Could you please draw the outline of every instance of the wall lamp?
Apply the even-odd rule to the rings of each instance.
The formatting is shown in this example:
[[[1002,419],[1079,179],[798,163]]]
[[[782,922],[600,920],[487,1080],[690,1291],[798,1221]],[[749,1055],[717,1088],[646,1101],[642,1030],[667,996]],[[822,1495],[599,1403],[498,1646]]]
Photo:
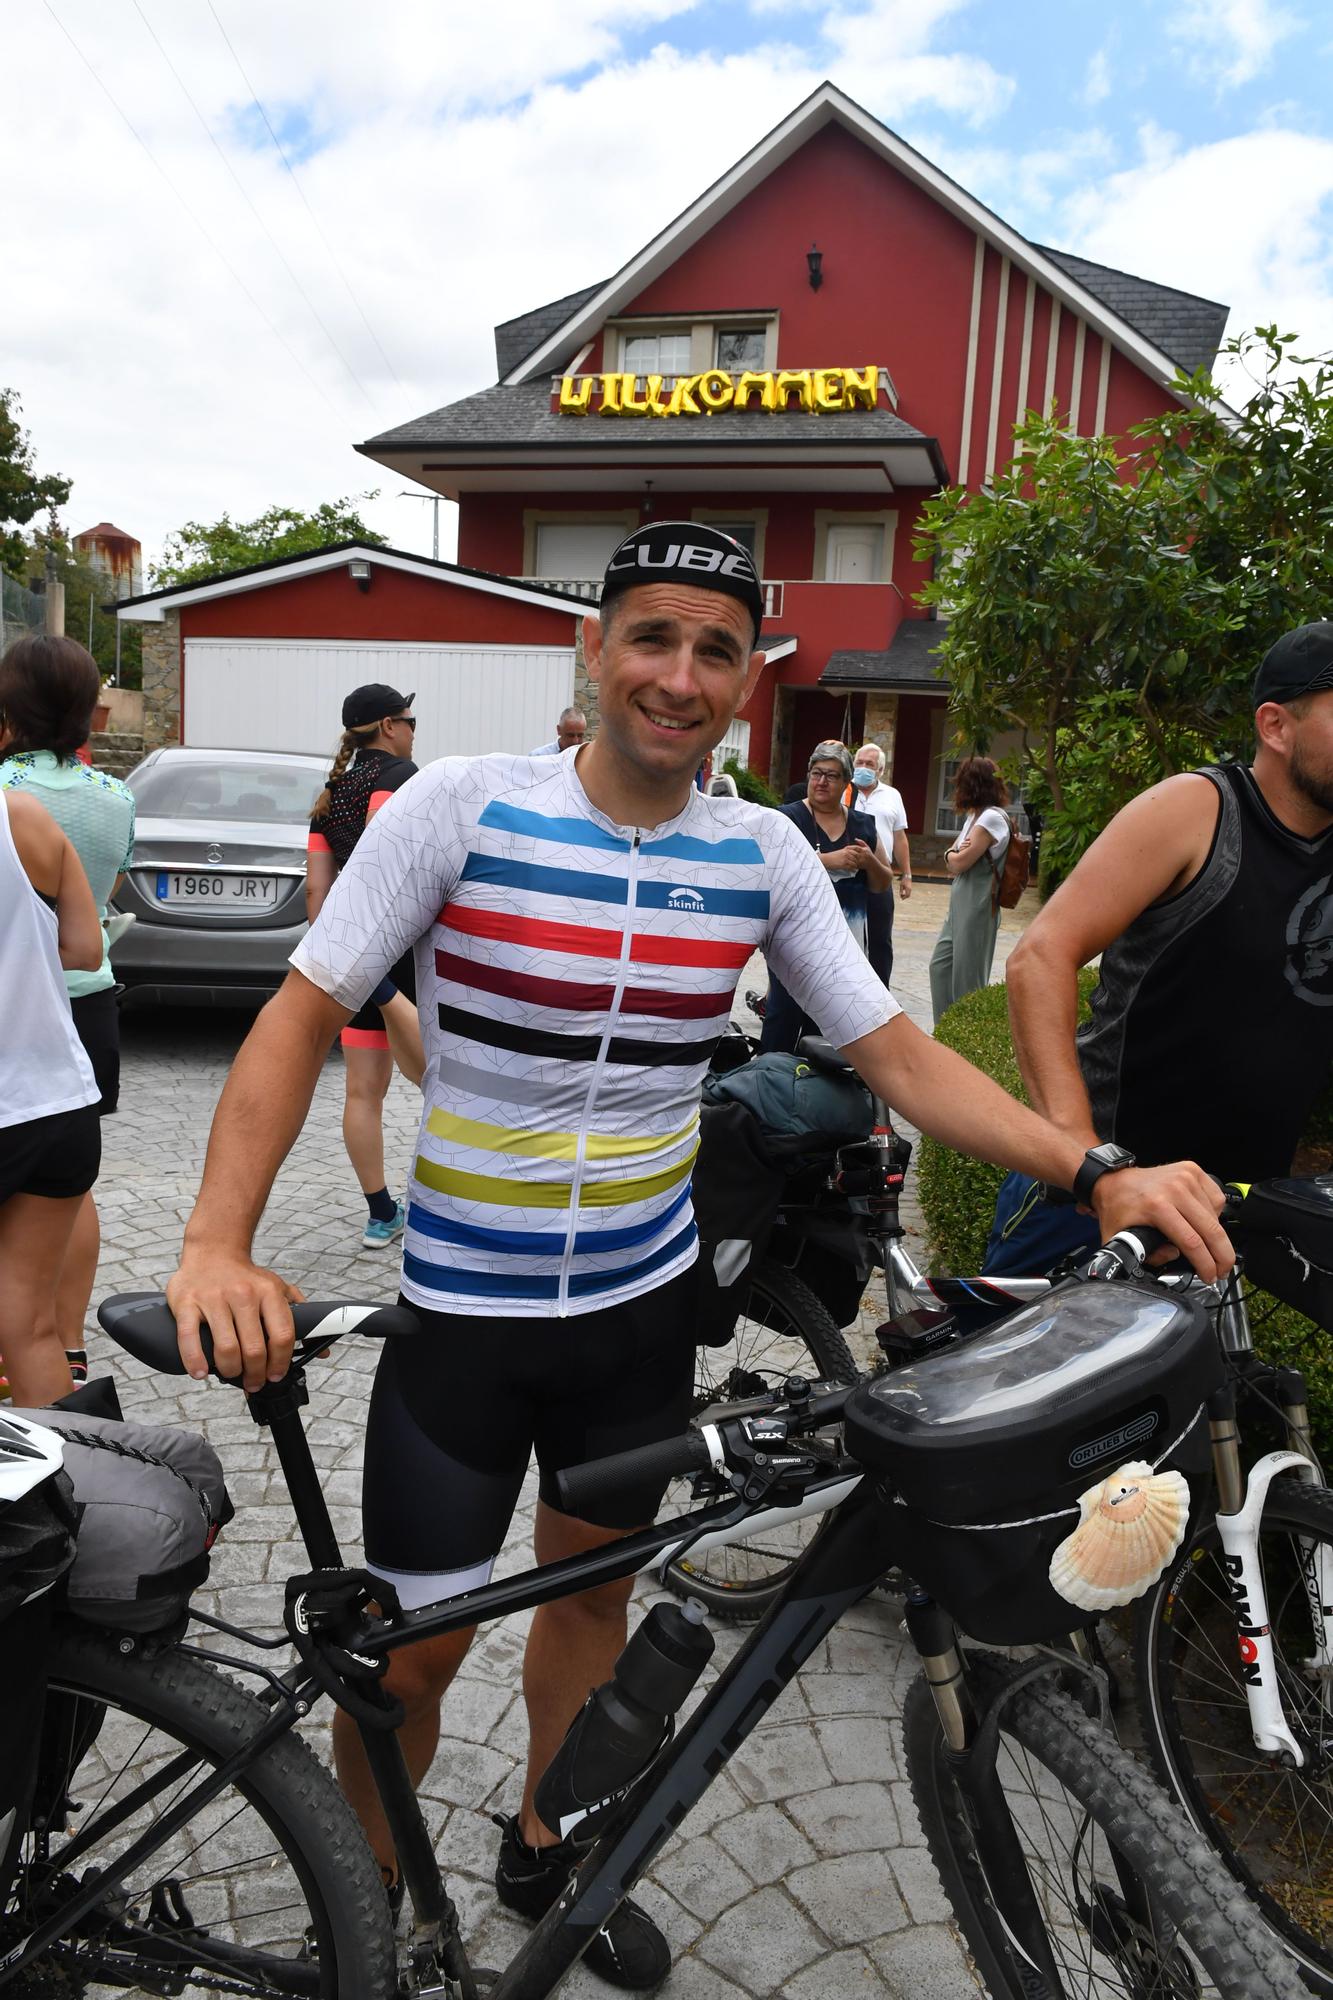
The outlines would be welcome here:
[[[819,290],[823,282],[822,265],[822,252],[813,244],[806,254],[810,288],[815,291]]]
[[[348,574],[362,593],[369,591],[372,573],[371,564],[366,559],[352,559],[348,564]]]

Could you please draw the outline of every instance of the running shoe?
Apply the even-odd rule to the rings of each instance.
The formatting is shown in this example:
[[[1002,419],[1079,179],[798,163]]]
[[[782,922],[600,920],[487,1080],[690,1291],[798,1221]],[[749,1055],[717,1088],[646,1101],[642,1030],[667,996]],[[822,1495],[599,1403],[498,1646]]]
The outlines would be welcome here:
[[[369,1219],[363,1232],[362,1243],[364,1247],[379,1248],[385,1247],[403,1233],[405,1225],[405,1207],[401,1201],[396,1204],[393,1217],[387,1220]]]
[[[650,1992],[662,1984],[672,1968],[666,1939],[642,1907],[627,1898],[586,1948],[582,1963],[609,1983],[629,1991]],[[539,1920],[559,1897],[581,1858],[571,1841],[532,1850],[519,1836],[517,1816],[496,1815],[492,1818],[503,1829],[495,1879],[499,1900],[505,1907],[533,1921]]]

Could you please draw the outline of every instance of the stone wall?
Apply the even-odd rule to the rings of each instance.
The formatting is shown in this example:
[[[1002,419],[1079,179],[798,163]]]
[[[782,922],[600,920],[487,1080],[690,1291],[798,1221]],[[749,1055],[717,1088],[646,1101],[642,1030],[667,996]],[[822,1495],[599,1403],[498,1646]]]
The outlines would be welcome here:
[[[181,645],[179,612],[167,612],[161,623],[145,623],[142,627],[142,691],[144,700],[143,729],[145,751],[166,743],[179,743],[181,735]]]
[[[898,693],[874,690],[866,694],[863,741],[875,743],[885,754],[884,781],[892,784],[898,709]]]
[[[596,732],[600,716],[597,684],[588,674],[585,659],[583,635],[583,622],[580,618],[576,623],[576,635],[573,703],[583,711],[587,718],[587,735],[590,739]],[[552,718],[552,733],[554,733],[554,718]]]

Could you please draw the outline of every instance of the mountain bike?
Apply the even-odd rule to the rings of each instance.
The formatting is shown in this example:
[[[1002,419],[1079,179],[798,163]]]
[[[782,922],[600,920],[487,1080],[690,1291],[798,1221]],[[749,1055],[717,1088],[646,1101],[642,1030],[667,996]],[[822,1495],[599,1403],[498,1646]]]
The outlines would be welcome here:
[[[155,1994],[382,1996],[398,1991],[534,2000],[551,1992],[810,1654],[898,1554],[912,1556],[907,1624],[923,1666],[903,1715],[907,1766],[924,1828],[978,1966],[996,2000],[1069,2000],[1089,1994],[1296,1999],[1300,1983],[1216,1857],[1104,1729],[1105,1676],[1079,1652],[1043,1647],[1019,1664],[960,1646],[946,1602],[964,1600],[980,1621],[1042,1638],[1084,1620],[1032,1563],[1029,1528],[1005,1503],[1041,1494],[1042,1547],[1076,1515],[1066,1457],[1111,1362],[1120,1398],[1162,1394],[1182,1441],[1200,1429],[1198,1398],[1215,1373],[1199,1308],[1139,1282],[1132,1244],[1110,1246],[1097,1275],[1126,1282],[1071,1286],[1017,1348],[1008,1329],[925,1363],[916,1373],[963,1453],[956,1493],[988,1518],[941,1531],[919,1500],[932,1486],[939,1445],[893,1375],[830,1389],[794,1380],[760,1412],[725,1415],[684,1436],[562,1475],[569,1509],[645,1470],[696,1469],[713,1487],[703,1507],[598,1550],[405,1613],[383,1581],[343,1566],[300,1416],[309,1364],[351,1331],[414,1338],[418,1323],[398,1308],[296,1305],[298,1341],[287,1376],[247,1398],[252,1415],[271,1431],[312,1569],[285,1582],[285,1641],[268,1641],[215,1617],[196,1621],[206,1640],[148,1649],[132,1638],[66,1630],[56,1645],[36,1802],[6,1911],[0,1992],[29,1977],[67,1994],[95,1981]],[[698,1534],[740,1526],[761,1505],[794,1501],[829,1474],[856,1478],[765,1618],[679,1730],[680,1674],[630,1762],[596,1733],[596,1693],[576,1720],[538,1795],[547,1823],[580,1829],[588,1851],[558,1901],[498,1976],[473,1969],[393,1732],[401,1713],[380,1683],[386,1660],[397,1648],[634,1572]],[[385,1895],[351,1812],[293,1733],[323,1693],[354,1717],[392,1830],[414,1918],[397,1964]],[[165,1373],[181,1372],[173,1322],[159,1294],[104,1302],[101,1323],[134,1356]],[[1024,1589],[976,1587],[975,1534],[986,1542],[982,1574],[1019,1562]],[[674,1614],[693,1629],[694,1678],[710,1650],[700,1613]],[[296,1660],[280,1669],[265,1657],[289,1642]]]
[[[1333,1996],[1333,1501],[1313,1450],[1304,1385],[1297,1372],[1268,1366],[1255,1354],[1240,1270],[1210,1288],[1181,1275],[1162,1282],[1192,1288],[1211,1315],[1226,1369],[1226,1385],[1210,1409],[1217,1511],[1203,1510],[1176,1561],[1137,1605],[1133,1620],[1134,1683],[1144,1744],[1159,1773],[1256,1903],[1315,1991]],[[849,1227],[884,1274],[888,1319],[878,1328],[886,1366],[905,1366],[1045,1294],[1051,1279],[929,1277],[911,1259],[897,1210],[911,1147],[882,1119],[872,1142],[844,1150],[823,1177],[822,1201],[843,1204]],[[1255,1199],[1235,1189],[1223,1218],[1241,1250],[1269,1259],[1275,1226],[1286,1229],[1297,1260],[1317,1277],[1333,1207],[1333,1180],[1314,1176],[1265,1195],[1267,1232],[1251,1220]],[[723,1615],[758,1618],[820,1521],[817,1507],[795,1519],[750,1527],[744,1572],[730,1574],[709,1600]],[[685,1556],[663,1573],[670,1588],[687,1592],[696,1566],[709,1581],[724,1553]],[[784,1229],[797,1251],[793,1277],[812,1275],[800,1252],[803,1210],[784,1209]],[[1245,1417],[1283,1449],[1242,1453]],[[800,1047],[807,1058],[846,1068],[839,1053],[810,1037]],[[1322,1292],[1301,1305],[1317,1315]]]

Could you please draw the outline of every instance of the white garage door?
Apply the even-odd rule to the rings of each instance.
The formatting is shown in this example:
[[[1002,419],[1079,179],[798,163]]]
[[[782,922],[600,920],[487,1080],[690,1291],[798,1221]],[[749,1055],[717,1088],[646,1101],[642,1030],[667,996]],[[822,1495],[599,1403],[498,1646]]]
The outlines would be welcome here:
[[[553,738],[557,716],[573,698],[574,648],[509,648],[327,641],[199,639],[185,641],[183,701],[184,742],[191,747],[277,749],[331,754],[339,738],[341,700],[356,686],[377,680],[415,694],[416,762],[423,764],[445,755],[472,755],[499,750],[524,752]]]

